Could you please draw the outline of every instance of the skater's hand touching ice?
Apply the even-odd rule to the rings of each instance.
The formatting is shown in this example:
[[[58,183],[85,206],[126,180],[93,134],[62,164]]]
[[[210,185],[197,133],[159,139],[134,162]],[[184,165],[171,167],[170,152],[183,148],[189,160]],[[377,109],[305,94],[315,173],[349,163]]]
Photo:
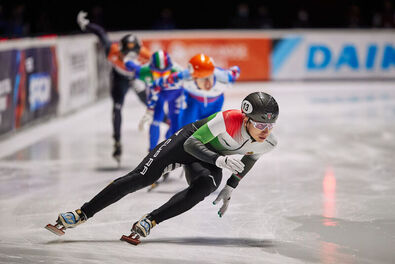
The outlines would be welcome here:
[[[219,217],[222,217],[226,211],[229,205],[231,197],[232,192],[234,189],[234,188],[228,185],[225,185],[225,186],[220,192],[216,199],[213,203],[214,205],[218,203],[221,199],[223,201],[223,205],[222,206],[218,212]]]
[[[147,109],[145,113],[140,120],[139,123],[138,127],[139,131],[143,131],[144,129],[145,124],[149,124],[152,123],[153,119],[153,113],[154,111],[150,109]]]
[[[227,169],[231,171],[233,173],[238,174],[236,173],[241,173],[244,169],[244,163],[238,158],[230,156],[221,156],[219,157],[218,157],[215,163],[216,166],[223,169]]]
[[[89,19],[86,18],[87,14],[87,12],[81,11],[80,10],[77,16],[77,22],[79,25],[81,29],[81,30],[85,31],[86,27],[90,22]]]

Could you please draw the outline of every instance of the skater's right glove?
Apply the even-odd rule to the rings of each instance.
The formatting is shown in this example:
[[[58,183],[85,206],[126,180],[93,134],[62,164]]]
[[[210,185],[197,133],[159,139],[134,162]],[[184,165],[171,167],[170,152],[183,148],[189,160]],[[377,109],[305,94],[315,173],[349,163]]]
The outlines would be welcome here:
[[[232,173],[236,174],[241,173],[244,169],[244,163],[239,159],[235,157],[229,156],[221,156],[219,157],[218,157],[215,163],[216,166],[223,169],[227,169],[231,171]]]
[[[138,127],[139,131],[143,131],[144,129],[145,124],[149,124],[152,123],[153,119],[153,115],[154,111],[151,109],[147,108],[146,112],[145,113],[141,119],[140,119]]]
[[[229,205],[231,197],[232,192],[234,189],[234,188],[228,185],[225,185],[225,186],[220,192],[216,199],[213,203],[214,205],[220,201],[221,200],[223,200],[223,204],[219,211],[218,212],[219,217],[222,217],[226,211]]]
[[[89,19],[86,18],[87,14],[87,13],[88,12],[80,11],[77,16],[77,22],[79,25],[82,31],[85,31],[86,27],[90,22]]]

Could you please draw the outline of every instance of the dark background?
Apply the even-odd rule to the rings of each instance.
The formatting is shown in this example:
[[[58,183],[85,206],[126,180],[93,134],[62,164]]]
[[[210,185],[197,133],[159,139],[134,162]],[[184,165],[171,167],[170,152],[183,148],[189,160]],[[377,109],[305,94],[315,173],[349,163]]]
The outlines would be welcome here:
[[[395,28],[395,20],[394,0],[359,1],[353,0],[316,0],[294,1],[289,0],[251,1],[199,1],[193,0],[181,1],[118,1],[28,1],[0,1],[0,37],[7,38],[52,34],[71,34],[80,32],[76,20],[76,16],[79,10],[87,10],[90,21],[102,25],[107,31],[130,30],[190,29],[231,29],[238,28],[255,29],[259,28],[270,29],[305,28]]]

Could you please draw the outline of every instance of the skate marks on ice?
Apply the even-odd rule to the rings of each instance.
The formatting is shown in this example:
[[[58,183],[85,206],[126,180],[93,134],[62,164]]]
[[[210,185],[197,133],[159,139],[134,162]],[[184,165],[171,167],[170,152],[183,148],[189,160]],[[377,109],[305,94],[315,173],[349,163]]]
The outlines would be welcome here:
[[[336,218],[330,218],[318,215],[305,215],[286,218],[301,225],[294,229],[293,233],[298,234],[306,238],[301,241],[294,239],[291,241],[276,241],[273,247],[262,248],[265,252],[286,257],[306,263],[369,263],[373,264],[380,263],[392,263],[395,258],[395,253],[392,248],[395,242],[395,219],[366,221],[353,221]]]
[[[134,263],[171,264],[175,263],[192,264],[202,264],[201,260],[180,259],[162,256],[156,256],[151,254],[147,254],[147,257],[140,254],[135,253],[130,249],[139,249],[127,244],[126,245],[126,251],[114,251],[113,249],[105,248],[101,248],[93,253],[83,247],[77,250],[73,250],[72,254],[59,247],[52,249],[50,255],[47,247],[23,247],[16,245],[0,247],[0,263],[12,263],[14,264],[19,263],[21,264],[32,263],[93,263],[91,264],[100,263]],[[205,261],[205,263],[215,263],[210,261]],[[115,242],[120,242],[122,241],[114,241]],[[101,243],[104,241],[98,241]]]
[[[159,243],[174,244],[186,245],[197,246],[207,246],[226,247],[249,248],[264,248],[271,247],[275,246],[274,242],[270,240],[266,240],[250,238],[236,237],[201,237],[167,237],[169,238],[153,239],[149,239],[142,241],[142,244],[155,244]]]
[[[226,247],[249,248],[264,248],[275,247],[275,242],[271,240],[266,240],[250,238],[234,237],[171,237],[156,239],[143,238],[139,247],[145,244],[176,244],[187,246],[205,246]],[[125,243],[125,245],[129,245],[124,242],[119,240],[113,239],[88,240],[84,239],[78,240],[72,240],[59,239],[53,240],[43,243],[44,245],[63,244],[86,243]]]
[[[317,234],[319,237],[318,246],[321,248],[315,253],[319,252],[318,257],[319,261],[327,263],[330,259],[334,263],[393,263],[395,256],[393,248],[395,241],[395,219],[378,219],[370,221],[354,221],[336,218],[332,218],[316,215],[300,216],[290,217],[287,219],[302,224],[293,231],[297,232],[301,232]],[[279,249],[283,247],[288,249],[278,253],[297,258],[297,256],[291,254],[292,250],[285,245],[279,245]]]

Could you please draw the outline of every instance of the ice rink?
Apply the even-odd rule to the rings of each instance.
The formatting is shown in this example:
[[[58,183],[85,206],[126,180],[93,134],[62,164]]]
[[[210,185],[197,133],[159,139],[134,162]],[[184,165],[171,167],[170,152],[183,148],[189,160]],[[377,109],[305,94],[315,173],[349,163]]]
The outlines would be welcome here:
[[[112,159],[111,116],[111,99],[105,99],[76,113],[27,128],[0,141],[0,263],[266,263],[395,263],[395,83],[387,82],[279,82],[275,83],[242,83],[230,88],[226,94],[224,109],[239,108],[242,98],[252,91],[264,91],[274,95],[280,106],[280,115],[273,132],[279,140],[278,148],[263,157],[234,191],[229,209],[221,219],[217,214],[218,206],[211,205],[218,191],[186,213],[162,223],[153,229],[151,234],[137,247],[118,240],[123,233],[128,235],[132,224],[139,218],[164,203],[174,194],[187,186],[185,179],[180,177],[181,171],[174,171],[167,182],[150,193],[145,189],[129,195],[96,215],[78,228],[67,230],[63,237],[58,237],[43,228],[56,220],[58,213],[77,209],[113,180],[133,169],[145,155],[148,147],[148,135],[137,131],[137,122],[145,110],[133,92],[129,91],[123,112],[123,157],[121,170]],[[230,174],[226,171],[220,189]]]

